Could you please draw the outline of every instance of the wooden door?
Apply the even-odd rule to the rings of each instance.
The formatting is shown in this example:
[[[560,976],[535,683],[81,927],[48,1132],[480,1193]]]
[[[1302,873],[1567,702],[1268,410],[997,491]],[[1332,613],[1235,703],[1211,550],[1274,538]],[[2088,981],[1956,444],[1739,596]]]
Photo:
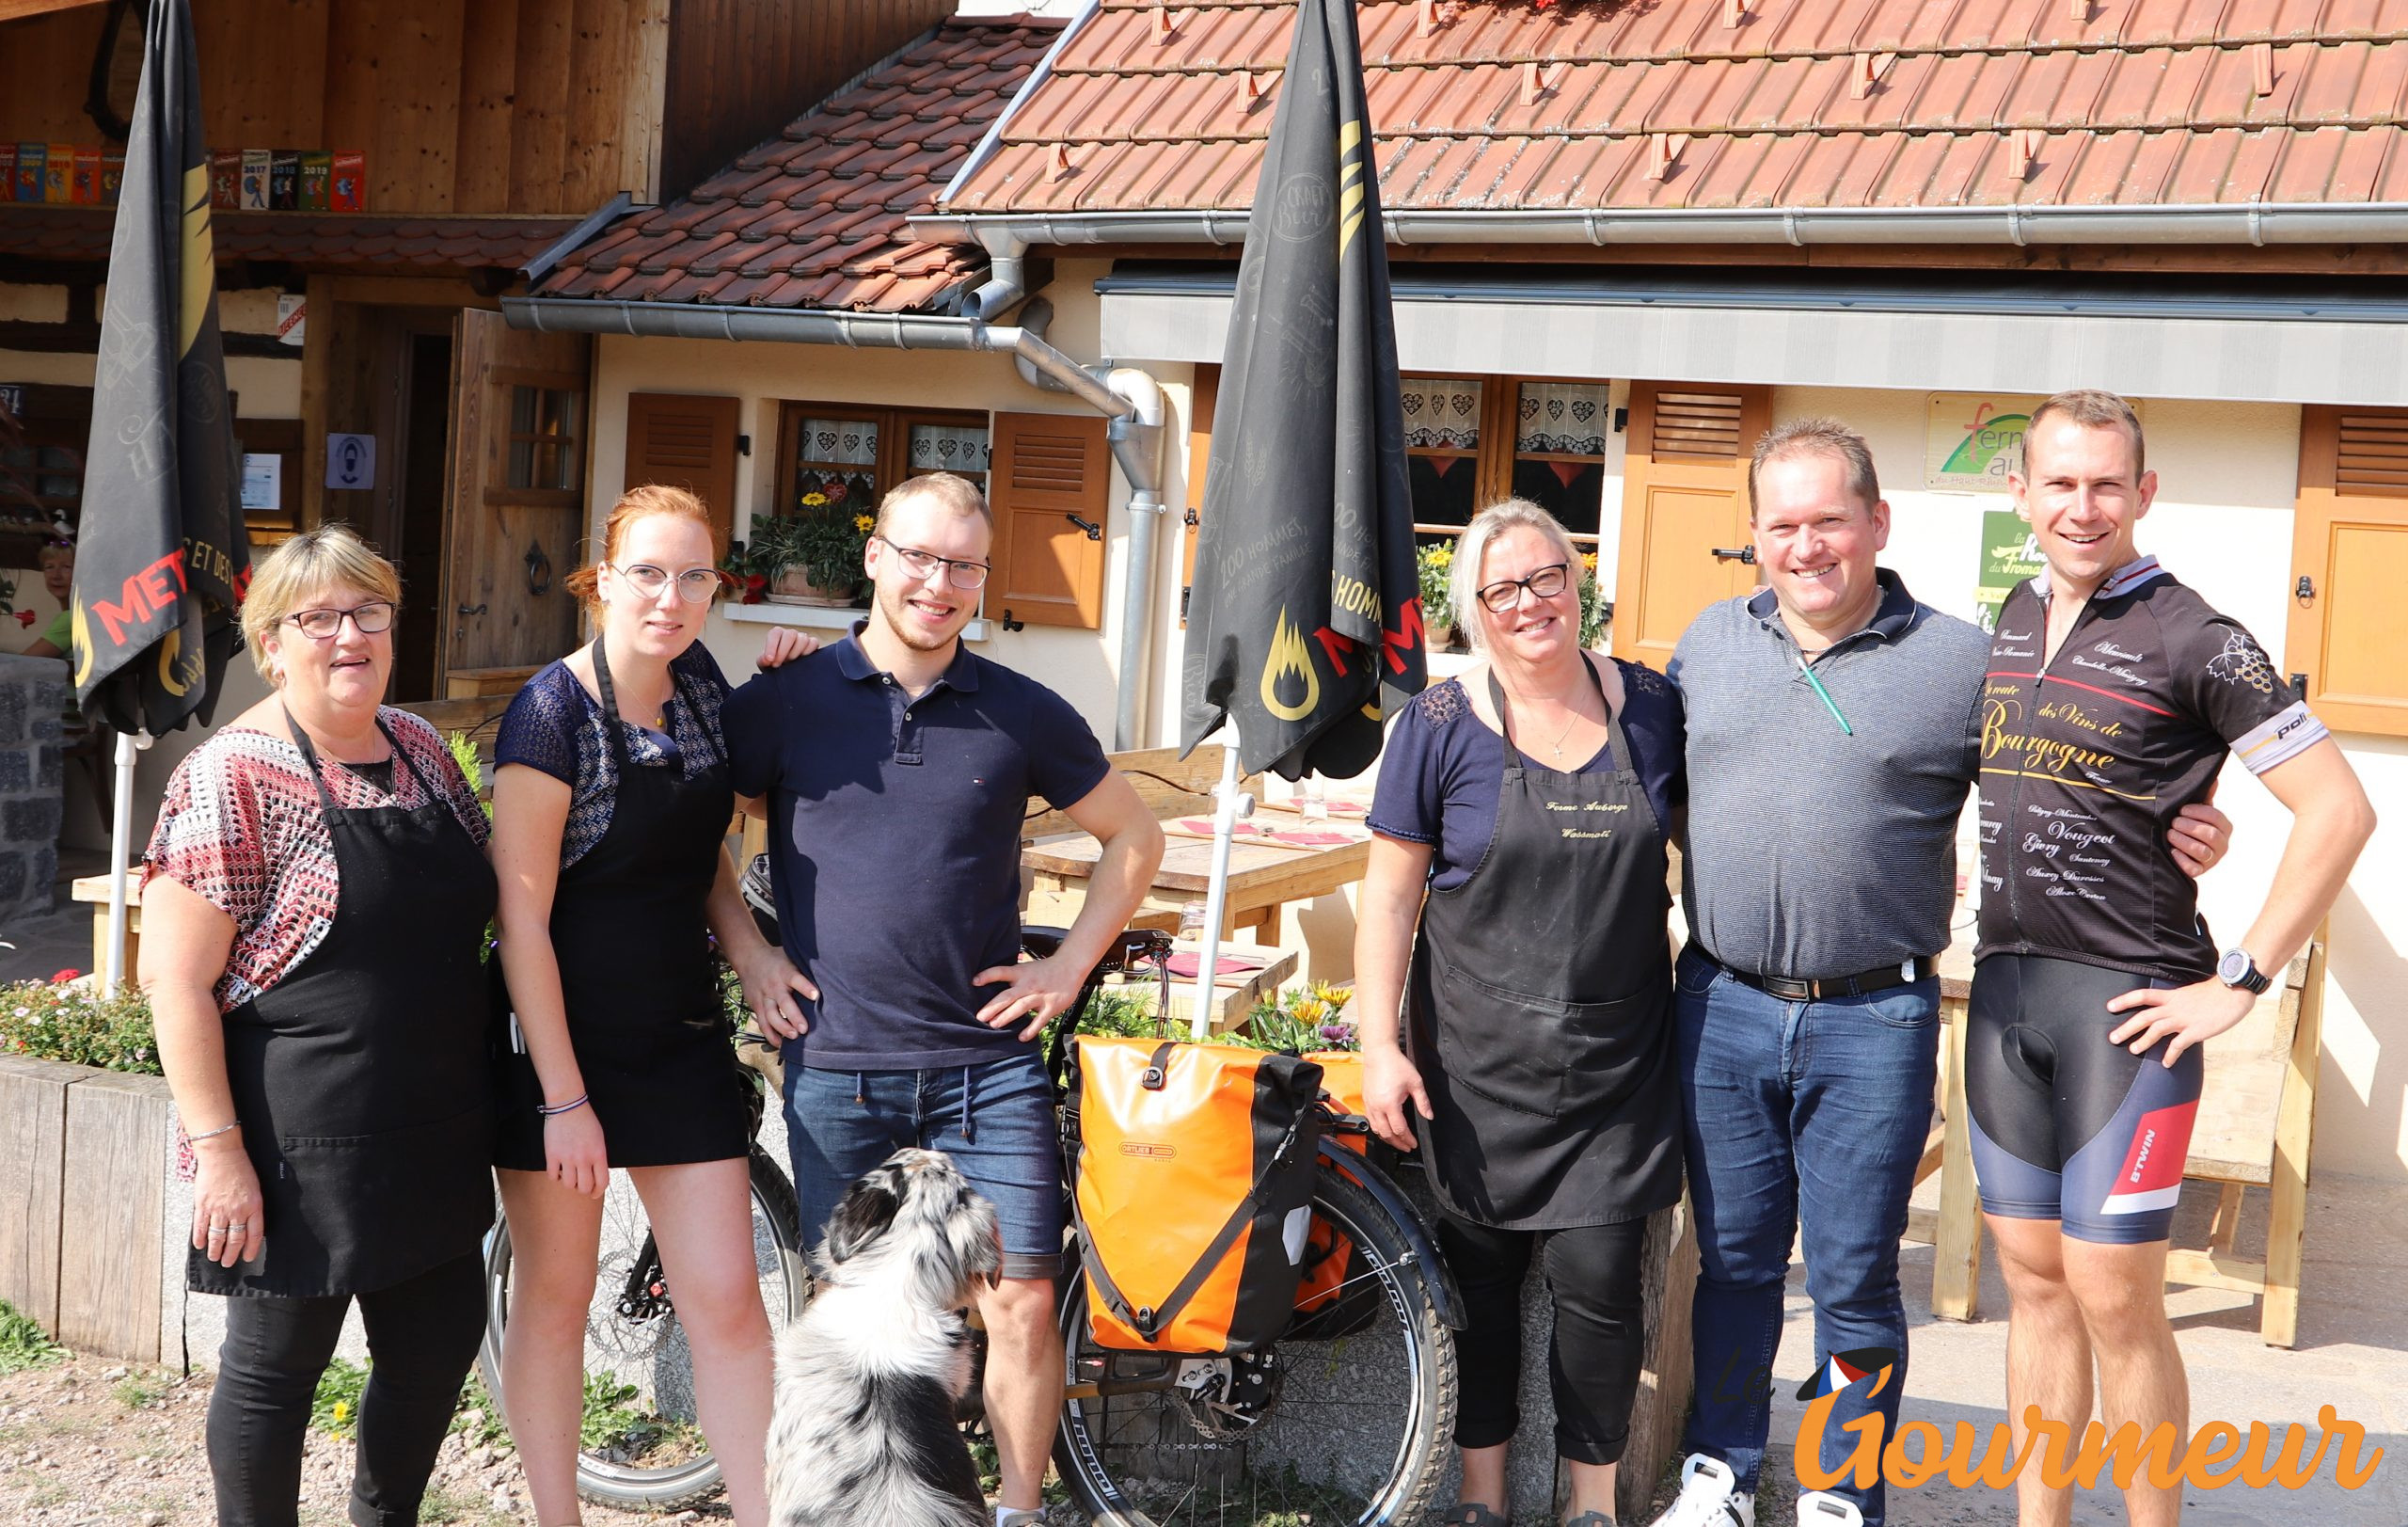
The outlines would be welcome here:
[[[2285,666],[2318,716],[2332,729],[2408,736],[2408,604],[2399,594],[2408,583],[2408,411],[2311,406],[2303,409],[2301,456]]]
[[[566,652],[579,637],[579,611],[563,580],[581,561],[589,413],[590,338],[512,330],[499,312],[466,310],[455,326],[452,392],[452,424],[447,504],[444,670],[536,666]]]
[[[1746,479],[1751,452],[1769,423],[1770,391],[1767,388],[1635,382],[1632,389],[1612,641],[1613,654],[1663,669],[1686,628],[1707,604],[1748,592],[1757,581],[1752,562],[1735,554],[1751,546]]]

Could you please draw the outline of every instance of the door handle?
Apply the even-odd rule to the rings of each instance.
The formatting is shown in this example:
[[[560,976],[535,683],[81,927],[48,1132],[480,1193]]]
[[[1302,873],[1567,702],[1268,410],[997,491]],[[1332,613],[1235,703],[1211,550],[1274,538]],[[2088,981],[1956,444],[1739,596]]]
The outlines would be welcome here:
[[[486,603],[480,603],[472,607],[464,603],[457,607],[457,613],[464,617],[479,615],[485,612],[488,607]]]
[[[1717,548],[1711,549],[1711,555],[1719,561],[1735,560],[1746,565],[1756,565],[1757,559],[1753,546],[1736,549]]]

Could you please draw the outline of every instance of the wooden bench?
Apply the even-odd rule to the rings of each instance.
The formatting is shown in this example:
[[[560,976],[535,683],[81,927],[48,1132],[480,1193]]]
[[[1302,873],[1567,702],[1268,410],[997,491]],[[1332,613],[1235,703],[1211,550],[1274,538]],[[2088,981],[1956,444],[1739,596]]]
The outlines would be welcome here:
[[[2321,932],[2238,1026],[2208,1042],[2202,1100],[2186,1160],[2185,1178],[2217,1183],[2220,1196],[2207,1248],[2171,1249],[2165,1275],[2171,1284],[2217,1288],[2261,1296],[2261,1338],[2269,1345],[2290,1347],[2295,1341],[2326,959],[2325,934]],[[1911,1213],[1908,1238],[1929,1241],[1936,1248],[1932,1312],[1942,1319],[1970,1320],[1977,1313],[1981,1228],[1963,1078],[1969,962],[1942,958],[1941,1112],[1916,1181],[1938,1169],[1942,1183],[1939,1211]],[[2232,1252],[2247,1188],[2264,1187],[2270,1204],[2264,1261],[2238,1259]]]

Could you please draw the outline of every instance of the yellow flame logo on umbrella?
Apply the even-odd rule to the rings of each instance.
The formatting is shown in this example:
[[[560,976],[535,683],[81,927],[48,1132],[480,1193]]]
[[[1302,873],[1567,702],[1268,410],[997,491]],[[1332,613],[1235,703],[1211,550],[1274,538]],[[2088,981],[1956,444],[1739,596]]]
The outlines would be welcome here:
[[[1288,615],[1284,605],[1276,621],[1260,682],[1259,692],[1264,709],[1279,719],[1291,722],[1302,720],[1316,708],[1320,697],[1318,677],[1306,639]],[[1304,686],[1304,698],[1292,707],[1282,702],[1277,692],[1280,682],[1301,676]]]

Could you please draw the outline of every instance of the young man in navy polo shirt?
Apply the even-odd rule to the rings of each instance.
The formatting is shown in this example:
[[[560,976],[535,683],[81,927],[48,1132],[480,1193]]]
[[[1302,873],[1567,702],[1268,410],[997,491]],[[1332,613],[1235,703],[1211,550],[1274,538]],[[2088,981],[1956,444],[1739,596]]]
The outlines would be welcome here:
[[[979,1299],[990,1343],[983,1392],[1002,1466],[1000,1527],[1034,1523],[1063,1389],[1053,1291],[1065,1233],[1052,1092],[1032,1042],[1067,1005],[1143,896],[1164,851],[1161,830],[1077,712],[1045,686],[964,649],[959,640],[989,572],[992,515],[976,487],[956,475],[913,477],[885,496],[863,560],[875,585],[874,610],[848,639],[758,676],[726,701],[721,721],[737,793],[769,798],[771,871],[785,950],[818,992],[786,1047],[785,1117],[804,1239],[815,1245],[848,1184],[901,1147],[942,1149],[997,1209],[1006,1242],[1003,1282]],[[1019,963],[1020,830],[1033,795],[1064,812],[1103,845],[1084,907],[1058,953]]]

